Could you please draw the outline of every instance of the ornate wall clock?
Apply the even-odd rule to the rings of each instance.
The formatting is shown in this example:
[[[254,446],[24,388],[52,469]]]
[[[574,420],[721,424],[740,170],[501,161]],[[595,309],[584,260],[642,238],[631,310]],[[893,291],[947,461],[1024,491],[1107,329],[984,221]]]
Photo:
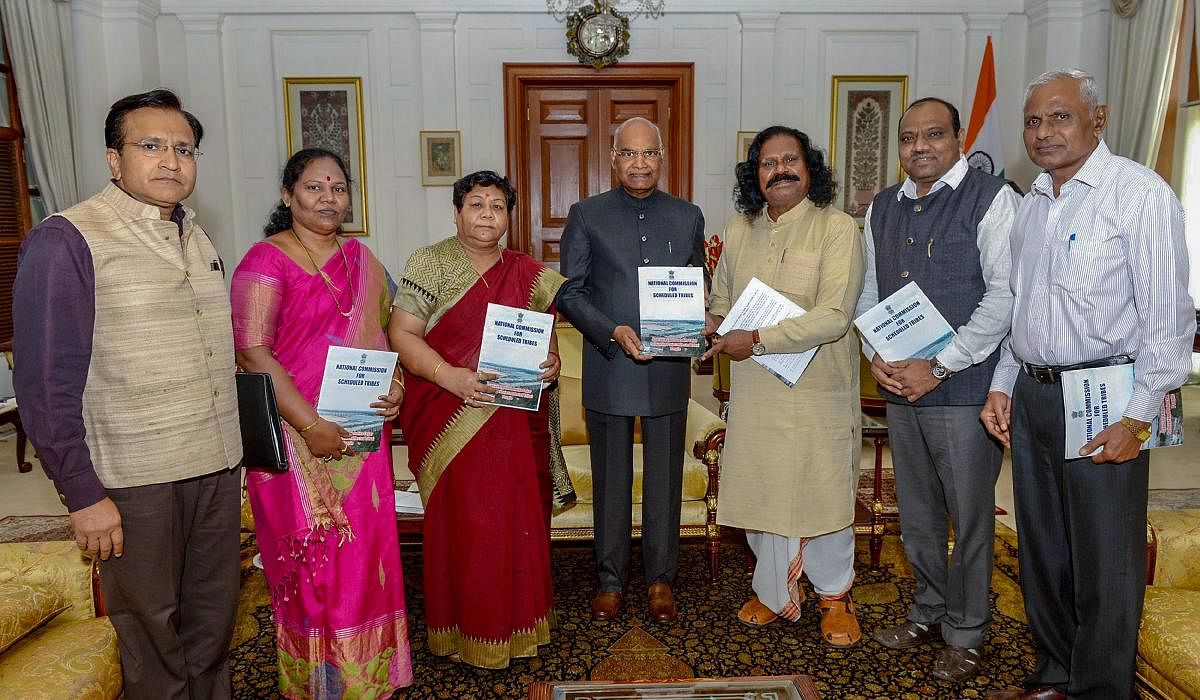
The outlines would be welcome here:
[[[597,0],[590,6],[582,7],[572,15],[567,24],[567,50],[570,55],[576,56],[581,63],[588,63],[597,69],[614,64],[629,53],[629,22],[627,17],[618,11]]]

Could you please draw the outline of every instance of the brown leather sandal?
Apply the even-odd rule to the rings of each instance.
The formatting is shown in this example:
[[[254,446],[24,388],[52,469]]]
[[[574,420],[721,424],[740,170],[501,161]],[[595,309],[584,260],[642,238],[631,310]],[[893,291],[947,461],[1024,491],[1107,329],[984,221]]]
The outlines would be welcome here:
[[[822,599],[818,601],[818,606],[821,616],[820,626],[822,637],[826,643],[836,647],[848,647],[853,646],[861,640],[862,633],[854,611],[854,605],[848,593],[839,598],[830,600]]]
[[[752,627],[761,627],[775,621],[779,616],[759,601],[758,597],[754,597],[743,605],[737,614],[737,617],[742,623]]]

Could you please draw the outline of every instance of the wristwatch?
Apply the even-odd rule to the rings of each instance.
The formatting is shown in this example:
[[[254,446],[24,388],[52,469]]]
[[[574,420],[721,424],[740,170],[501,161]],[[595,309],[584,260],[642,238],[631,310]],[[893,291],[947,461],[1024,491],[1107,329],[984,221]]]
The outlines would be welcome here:
[[[940,363],[940,361],[935,357],[931,362],[930,370],[933,377],[939,381],[943,381],[952,376],[953,372]]]
[[[759,331],[757,329],[752,332],[752,344],[751,351],[753,355],[758,356],[766,355],[766,349],[760,340]]]
[[[1140,443],[1144,443],[1151,435],[1151,431],[1149,427],[1143,427],[1136,421],[1127,417],[1123,417],[1120,422],[1135,438]]]

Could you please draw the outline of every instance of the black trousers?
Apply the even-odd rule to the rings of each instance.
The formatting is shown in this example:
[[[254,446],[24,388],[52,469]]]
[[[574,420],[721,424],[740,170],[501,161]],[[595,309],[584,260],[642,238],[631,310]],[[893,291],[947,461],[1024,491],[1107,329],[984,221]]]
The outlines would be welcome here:
[[[100,562],[102,594],[117,633],[126,699],[218,699],[231,697],[231,681],[227,660],[239,593],[239,542],[240,468],[179,481],[134,487],[107,489],[120,513],[124,535],[124,556]]]
[[[1146,522],[1149,452],[1143,450],[1136,459],[1116,464],[1093,464],[1089,458],[1063,459],[1065,424],[1060,384],[1039,384],[1021,372],[1014,391],[1011,428],[1013,473],[1022,590],[1026,612],[1037,650],[1037,666],[1027,685],[1051,684],[1072,698],[1116,699],[1133,697],[1137,634],[1142,609],[1146,570]]]
[[[634,417],[613,415],[587,410],[586,417],[589,435],[593,490],[594,544],[598,578],[602,590],[614,591],[623,589],[628,580],[632,532],[633,436]],[[660,416],[641,417],[643,446],[642,546],[645,577],[647,585],[662,582],[673,584],[677,572],[686,410]]]

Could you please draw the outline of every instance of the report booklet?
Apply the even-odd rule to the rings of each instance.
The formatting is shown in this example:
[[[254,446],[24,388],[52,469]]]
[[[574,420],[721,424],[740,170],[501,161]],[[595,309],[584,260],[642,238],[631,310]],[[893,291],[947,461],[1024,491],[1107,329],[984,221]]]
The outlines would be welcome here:
[[[1077,460],[1081,448],[1108,426],[1121,420],[1133,391],[1134,363],[1062,372],[1061,381],[1064,403],[1065,423],[1064,458]],[[1183,424],[1181,392],[1178,388],[1167,393],[1150,427],[1151,435],[1142,445],[1141,450],[1183,444]]]
[[[539,407],[543,384],[539,377],[546,371],[539,366],[548,358],[554,321],[554,315],[489,303],[484,324],[478,371],[499,374],[497,379],[487,381],[488,385],[496,388],[495,405],[536,411]]]
[[[351,434],[346,445],[355,452],[366,453],[379,451],[384,418],[369,405],[379,401],[379,396],[388,394],[397,360],[397,354],[393,352],[368,350],[339,346],[330,346],[328,353],[319,398],[316,410],[321,417],[337,424]]]
[[[953,340],[956,334],[938,310],[914,281],[909,283],[855,319],[854,323],[865,341],[886,361],[893,362],[911,358],[932,359]]]
[[[783,320],[804,315],[807,311],[755,277],[751,279],[717,330],[722,335],[735,330],[753,330],[774,325]],[[801,353],[780,353],[755,356],[750,358],[766,369],[789,387],[793,387],[805,370],[820,346]]]
[[[703,334],[705,303],[703,269],[699,267],[639,267],[640,339],[646,352],[657,357],[698,357],[705,349]]]

